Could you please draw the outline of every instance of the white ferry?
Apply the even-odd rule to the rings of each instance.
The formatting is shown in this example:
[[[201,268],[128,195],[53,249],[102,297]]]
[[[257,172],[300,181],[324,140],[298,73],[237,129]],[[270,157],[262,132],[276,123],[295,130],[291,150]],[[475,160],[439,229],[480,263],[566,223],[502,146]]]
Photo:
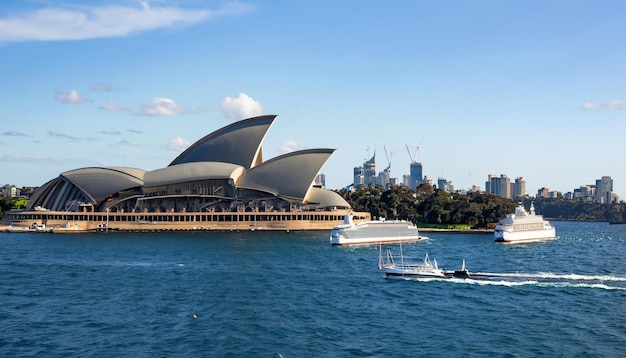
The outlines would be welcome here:
[[[514,214],[509,214],[504,218],[499,221],[495,228],[494,235],[495,242],[510,243],[523,243],[556,239],[555,229],[548,221],[544,220],[542,216],[535,213],[534,204],[531,202],[530,212],[526,211],[521,202],[516,209]]]
[[[418,241],[422,238],[419,235],[417,227],[412,223],[404,220],[398,220],[388,221],[384,219],[367,221],[356,223],[353,220],[353,215],[345,215],[343,223],[334,227],[331,232],[330,237],[330,245],[360,244],[372,244],[386,242]]]

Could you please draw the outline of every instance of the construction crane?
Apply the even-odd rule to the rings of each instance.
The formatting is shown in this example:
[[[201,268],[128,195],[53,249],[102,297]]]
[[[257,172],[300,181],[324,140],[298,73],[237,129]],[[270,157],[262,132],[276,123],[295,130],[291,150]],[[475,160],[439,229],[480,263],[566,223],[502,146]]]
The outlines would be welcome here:
[[[416,163],[417,161],[416,162],[417,155],[419,151],[419,147],[420,146],[416,147],[415,154],[415,158],[412,156],[410,151],[408,145],[405,144],[409,157],[410,157],[411,163]]]
[[[385,171],[389,171],[391,167],[391,159],[393,152],[390,154],[387,153],[386,146],[384,146],[384,149],[386,157],[388,162],[388,166],[385,170]]]

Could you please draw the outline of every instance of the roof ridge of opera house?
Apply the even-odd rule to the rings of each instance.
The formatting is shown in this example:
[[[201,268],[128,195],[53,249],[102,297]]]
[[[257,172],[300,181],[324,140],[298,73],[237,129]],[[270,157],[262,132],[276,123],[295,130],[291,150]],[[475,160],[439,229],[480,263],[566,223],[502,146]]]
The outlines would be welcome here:
[[[56,232],[71,231],[88,231],[96,229],[144,230],[203,229],[328,229],[342,221],[345,214],[351,212],[351,207],[339,194],[314,185],[314,179],[335,149],[321,148],[299,150],[264,160],[261,144],[278,115],[263,115],[234,122],[203,137],[187,148],[166,167],[150,171],[122,166],[108,167],[88,167],[69,170],[45,183],[34,192],[25,210],[9,211],[2,221],[11,226],[32,225],[54,227]],[[357,213],[358,218],[369,219],[369,213]]]

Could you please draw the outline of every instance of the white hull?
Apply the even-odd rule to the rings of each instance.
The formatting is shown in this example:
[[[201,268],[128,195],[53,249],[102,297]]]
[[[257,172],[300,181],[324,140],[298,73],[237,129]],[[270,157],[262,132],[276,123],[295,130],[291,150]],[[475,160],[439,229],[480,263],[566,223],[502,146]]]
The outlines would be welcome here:
[[[440,269],[432,268],[409,267],[405,267],[399,268],[386,268],[384,267],[380,269],[388,276],[391,277],[393,276],[398,277],[411,277],[434,278],[446,278],[444,271]]]
[[[373,244],[395,242],[409,242],[422,240],[420,236],[391,237],[378,237],[356,238],[346,238],[339,236],[331,236],[330,241],[331,245],[338,245],[361,244]]]
[[[404,242],[417,241],[421,239],[416,226],[411,223],[404,221],[370,221],[354,224],[348,216],[346,217],[343,224],[335,226],[331,232],[330,237],[330,245],[337,245],[362,244],[373,244],[391,242]]]
[[[405,262],[402,252],[402,247],[400,243],[400,253],[399,262],[397,262],[392,253],[390,248],[386,249],[385,257],[383,257],[381,244],[379,251],[379,269],[383,271],[387,277],[410,277],[433,278],[445,278],[446,276],[444,270],[439,268],[436,261],[431,262],[427,253],[422,264]]]
[[[521,203],[516,209],[514,214],[509,214],[505,218],[500,220],[496,226],[494,232],[494,241],[504,243],[525,243],[552,240],[556,239],[556,233],[554,227],[540,215],[535,214],[534,205],[531,204],[530,212],[527,212]]]
[[[554,240],[556,239],[555,230],[554,228],[546,230],[529,231],[517,232],[505,232],[507,231],[496,233],[494,236],[496,242],[509,243],[526,243],[533,242]]]

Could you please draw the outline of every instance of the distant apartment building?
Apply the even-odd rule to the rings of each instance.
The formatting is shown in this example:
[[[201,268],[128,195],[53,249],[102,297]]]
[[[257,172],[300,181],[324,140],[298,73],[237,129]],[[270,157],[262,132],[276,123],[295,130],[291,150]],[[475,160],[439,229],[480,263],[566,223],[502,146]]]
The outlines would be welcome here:
[[[507,175],[501,174],[499,178],[494,174],[489,174],[487,182],[485,184],[486,192],[508,198],[512,198],[513,189],[511,183],[510,179]]]
[[[321,173],[320,173],[315,177],[314,184],[317,186],[324,188],[326,187],[325,182],[325,174]]]
[[[388,168],[383,171],[379,173],[376,182],[376,184],[386,187],[391,184],[390,183],[391,177],[390,169]]]
[[[439,176],[437,183],[437,188],[441,190],[443,190],[447,192],[452,193],[454,192],[454,187],[451,182],[444,178],[440,177]]]
[[[17,197],[21,195],[20,193],[20,189],[18,188],[14,185],[6,184],[1,189],[2,196],[9,198]]]
[[[407,187],[411,188],[411,178],[410,174],[406,173],[408,174],[404,174],[402,178],[402,185],[406,186]]]
[[[585,186],[581,186],[573,191],[573,199],[584,199],[593,197],[595,194],[595,186],[589,185],[583,185]]]
[[[549,192],[550,192],[548,188],[543,187],[538,190],[536,198],[548,198],[549,196]]]
[[[521,177],[517,177],[513,185],[513,197],[516,198],[521,197],[526,195],[526,181]]]
[[[611,203],[613,200],[613,179],[609,176],[604,176],[600,179],[596,180],[596,186],[595,201],[601,203]]]
[[[361,165],[360,167],[354,167],[353,176],[353,186],[355,187],[359,187],[363,185],[364,185],[365,181],[364,180],[364,169]]]

